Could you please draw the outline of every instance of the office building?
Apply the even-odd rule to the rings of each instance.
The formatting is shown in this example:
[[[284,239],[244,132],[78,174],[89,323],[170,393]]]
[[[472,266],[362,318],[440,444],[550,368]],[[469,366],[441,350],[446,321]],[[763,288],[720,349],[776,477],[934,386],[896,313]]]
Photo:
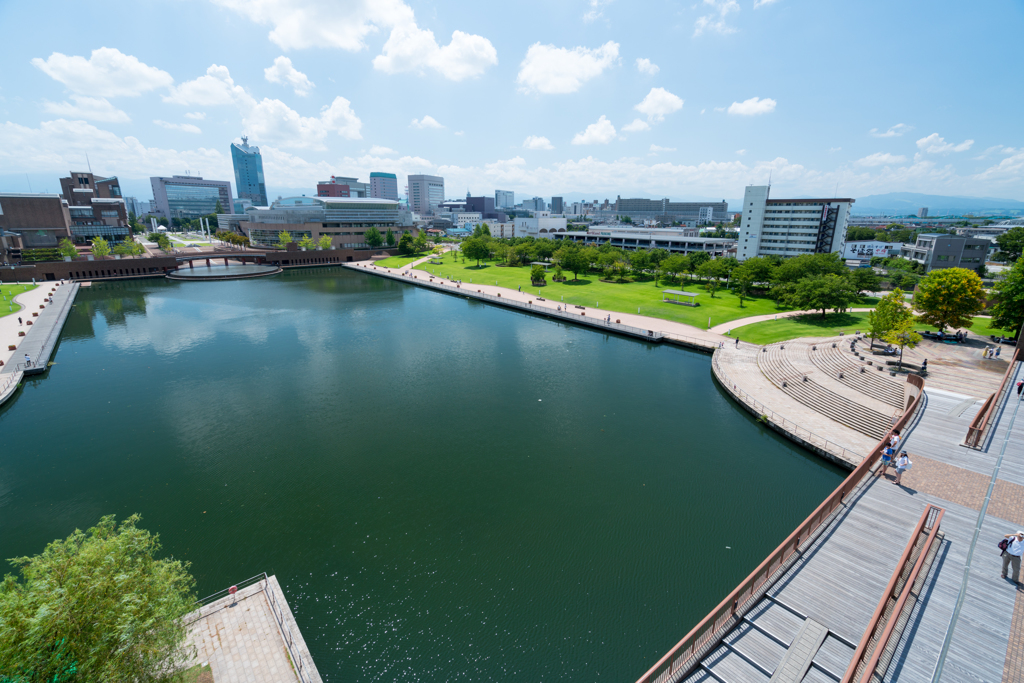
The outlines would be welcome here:
[[[101,237],[108,241],[122,241],[129,233],[127,204],[122,196],[117,177],[99,177],[89,172],[76,172],[72,171],[68,177],[60,178],[63,198],[68,203],[69,225],[70,231],[76,243],[85,243],[97,237]]]
[[[0,193],[0,235],[2,239],[0,262],[11,263],[21,259],[23,249],[48,248],[56,248],[61,240],[71,236],[70,227],[71,222],[68,201],[55,194],[36,194]]]
[[[577,231],[559,232],[552,237],[557,240],[567,240],[591,246],[599,246],[604,243],[609,243],[613,246],[625,250],[648,249],[663,249],[674,254],[687,254],[703,251],[714,257],[733,256],[736,251],[736,240],[728,238],[709,238],[697,237],[695,229],[665,228],[646,228],[619,226],[593,226],[585,232]]]
[[[409,193],[409,205],[412,211],[421,214],[430,214],[436,211],[445,198],[444,177],[425,175],[409,175],[408,179]]]
[[[149,202],[140,200],[135,197],[124,197],[125,206],[126,210],[129,214],[134,213],[137,218],[143,216],[149,212]]]
[[[746,186],[744,197],[737,256],[740,261],[755,257],[773,255],[785,258],[805,254],[843,252],[850,209],[854,202],[852,198],[832,199],[769,199],[770,186]]]
[[[588,213],[597,213],[600,217],[627,216],[636,223],[652,219],[666,226],[676,222],[695,225],[719,222],[726,222],[730,219],[727,202],[673,202],[667,198],[656,200],[641,198],[618,198],[610,206],[606,200],[604,205],[599,206],[596,199]]]
[[[122,194],[117,177],[99,177],[90,172],[77,172],[71,171],[69,176],[59,179],[62,195],[68,202],[70,206],[88,206],[93,198],[112,199],[122,199]]]
[[[330,180],[317,182],[317,196],[321,197],[352,198],[368,198],[370,195],[370,184],[359,182],[357,178],[353,177],[347,177],[331,176]]]
[[[398,193],[397,178],[396,174],[377,172],[371,172],[370,177],[370,198],[380,198],[398,201]]]
[[[238,198],[250,200],[254,206],[268,206],[268,201],[261,154],[258,147],[252,147],[248,145],[246,136],[242,136],[242,145],[233,142],[230,149],[235,177],[236,189]]]
[[[245,234],[255,246],[271,246],[277,244],[279,232],[287,231],[296,243],[307,236],[317,241],[323,235],[331,236],[333,248],[366,248],[364,236],[367,228],[376,227],[383,236],[391,228],[398,237],[404,229],[412,229],[411,215],[402,209],[397,201],[373,198],[302,197],[279,198],[268,207],[250,207],[242,214],[218,215],[218,226]]]
[[[499,209],[509,208],[508,209],[514,208],[515,204],[514,191],[509,191],[495,190],[495,207]]]
[[[507,214],[496,209],[494,199],[488,196],[475,197],[467,196],[465,202],[465,210],[471,212],[480,212],[482,220],[490,222],[504,222],[508,220]]]
[[[916,243],[903,245],[900,252],[901,256],[924,265],[927,273],[937,269],[960,267],[974,270],[984,263],[992,243],[989,239],[964,237],[953,235],[932,233],[918,235]]]
[[[547,204],[545,200],[539,197],[535,197],[531,199],[527,199],[522,202],[522,209],[535,212],[543,212],[547,210]]]
[[[920,218],[927,218],[928,216],[928,209],[927,207],[923,207],[918,210],[917,216]]]
[[[870,261],[870,259],[876,257],[887,258],[899,255],[903,244],[898,242],[890,243],[877,240],[858,240],[846,242],[843,254],[843,259],[847,261]]]
[[[176,175],[169,178],[163,177],[151,177],[155,208],[154,215],[172,220],[176,218],[190,220],[218,212],[218,202],[220,213],[233,206],[230,181],[206,180],[199,176],[184,176]]]
[[[563,197],[552,197],[551,201],[550,208],[551,213],[556,214],[561,214],[564,212],[563,203]]]

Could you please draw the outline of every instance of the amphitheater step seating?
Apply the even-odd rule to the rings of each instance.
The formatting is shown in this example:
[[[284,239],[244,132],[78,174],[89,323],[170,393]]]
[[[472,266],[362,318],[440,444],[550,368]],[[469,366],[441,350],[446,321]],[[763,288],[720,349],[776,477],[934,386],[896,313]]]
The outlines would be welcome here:
[[[898,409],[902,409],[904,396],[902,383],[893,380],[887,372],[880,372],[877,365],[868,365],[859,359],[857,355],[849,351],[849,337],[844,341],[830,340],[807,347],[807,353],[812,363],[824,372],[845,385],[894,407]]]
[[[891,424],[891,417],[836,394],[806,376],[787,359],[785,344],[765,346],[765,352],[758,354],[758,365],[764,375],[774,384],[796,400],[843,425],[876,439],[881,439],[886,433]]]

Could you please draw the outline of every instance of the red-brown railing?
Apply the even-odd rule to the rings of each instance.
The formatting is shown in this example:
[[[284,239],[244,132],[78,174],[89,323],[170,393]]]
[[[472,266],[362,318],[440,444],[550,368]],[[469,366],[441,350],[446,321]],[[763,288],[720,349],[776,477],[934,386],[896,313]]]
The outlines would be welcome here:
[[[909,375],[907,380],[916,390],[913,401],[903,415],[886,435],[828,498],[800,525],[735,589],[706,617],[639,679],[636,683],[665,683],[675,674],[685,674],[725,635],[727,626],[731,627],[730,621],[734,616],[745,614],[752,597],[766,584],[770,584],[788,560],[809,537],[842,505],[844,500],[866,477],[888,443],[888,437],[892,430],[902,430],[918,409],[924,387],[923,379],[915,375]]]
[[[944,509],[930,504],[925,509],[897,565],[882,597],[856,650],[844,677],[841,683],[866,683],[870,681],[895,627],[914,584],[925,562],[929,551],[938,533]],[[925,529],[929,529],[928,537],[921,549],[911,572],[902,585],[900,593],[891,611],[872,653],[857,676],[858,669],[863,661],[867,649],[881,624],[889,602],[894,596],[900,578],[909,562],[914,548],[920,540],[920,535]]]
[[[1021,360],[1021,353],[1022,347],[1018,346],[1011,357],[1007,370],[997,391],[988,398],[972,421],[963,445],[973,448],[978,448],[990,423],[992,415],[1001,402],[1002,396],[1015,372],[1016,363]]]

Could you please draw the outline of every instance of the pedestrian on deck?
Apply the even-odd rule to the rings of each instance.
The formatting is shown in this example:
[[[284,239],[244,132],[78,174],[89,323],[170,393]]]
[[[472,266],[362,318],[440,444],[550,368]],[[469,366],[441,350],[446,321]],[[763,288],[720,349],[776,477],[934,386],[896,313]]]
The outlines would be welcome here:
[[[1019,530],[1014,534],[1008,534],[1003,537],[1008,540],[1007,548],[1002,552],[1002,563],[1001,578],[1005,579],[1008,578],[1007,573],[1008,568],[1012,568],[1012,581],[1019,585],[1021,558],[1022,553],[1024,553],[1024,531]]]
[[[31,367],[31,359],[30,355],[26,353],[24,357],[25,358],[25,362],[26,368]]]
[[[927,359],[924,359],[922,362],[921,370],[924,371],[928,370],[927,369],[927,363],[928,363]]]
[[[738,349],[738,346],[740,342],[739,338],[737,337],[735,341],[735,345]]]
[[[893,449],[890,447],[885,447],[882,452],[880,469],[877,476],[885,478],[887,474],[887,470],[892,464]]]
[[[995,349],[995,358],[999,358],[1001,350],[1000,346]]]
[[[910,462],[906,451],[902,451],[896,461],[896,476],[894,484],[901,485],[902,474],[910,467]]]
[[[1022,394],[1024,391],[1024,380],[1019,380],[1016,385],[1017,387],[1018,400],[1021,400]]]
[[[23,321],[21,317],[19,315],[18,319],[19,323],[19,326],[23,325]]]

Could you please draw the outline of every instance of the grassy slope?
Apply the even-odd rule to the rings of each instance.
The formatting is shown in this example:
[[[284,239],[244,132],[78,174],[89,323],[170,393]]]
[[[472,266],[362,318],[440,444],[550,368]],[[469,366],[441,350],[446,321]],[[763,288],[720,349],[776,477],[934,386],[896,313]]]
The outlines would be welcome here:
[[[32,285],[22,284],[4,284],[0,286],[0,294],[7,299],[0,298],[0,317],[19,312],[24,307],[15,302],[12,304],[13,297],[36,288]]]
[[[529,280],[530,269],[526,267],[500,267],[493,263],[484,262],[478,270],[475,262],[455,263],[451,254],[445,254],[442,265],[423,264],[417,268],[462,281],[502,286],[512,289],[522,286],[523,290],[556,301],[564,300],[568,304],[598,307],[603,310],[634,313],[639,307],[640,314],[707,328],[709,316],[712,326],[745,317],[774,313],[779,310],[773,301],[765,297],[747,299],[741,309],[738,297],[721,287],[713,299],[696,280],[689,282],[684,278],[681,284],[662,279],[656,287],[653,278],[641,282],[618,284],[600,282],[596,274],[581,275],[575,282],[571,273],[565,272],[569,279],[564,283],[553,283],[549,268],[548,285],[541,288],[533,287]],[[701,305],[695,308],[662,302],[662,290],[667,288],[681,289],[699,293],[697,300]]]
[[[427,255],[426,252],[411,256],[392,256],[374,261],[374,264],[390,268],[400,268],[414,261]]]
[[[868,331],[868,312],[831,314],[822,319],[820,315],[808,316],[799,316],[776,321],[765,321],[735,329],[735,335],[748,342],[759,344],[766,344],[801,337],[824,337],[835,336],[842,332],[849,334],[857,330]],[[990,327],[991,318],[976,317],[970,331],[985,336],[1004,333]],[[919,332],[924,330],[937,331],[934,327],[921,325],[914,328]]]

